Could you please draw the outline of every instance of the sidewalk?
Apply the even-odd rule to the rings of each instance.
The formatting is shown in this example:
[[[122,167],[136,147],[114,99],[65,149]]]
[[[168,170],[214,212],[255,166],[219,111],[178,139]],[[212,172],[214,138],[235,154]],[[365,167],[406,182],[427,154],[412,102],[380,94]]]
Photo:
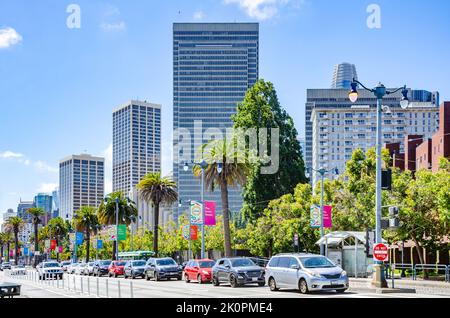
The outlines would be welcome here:
[[[450,283],[433,281],[415,280],[405,278],[401,279],[394,279],[394,287],[397,288],[415,289],[418,294],[441,295],[450,297]],[[350,278],[350,288],[367,289],[371,289],[371,278]],[[392,280],[388,279],[387,281],[390,288],[392,288]]]

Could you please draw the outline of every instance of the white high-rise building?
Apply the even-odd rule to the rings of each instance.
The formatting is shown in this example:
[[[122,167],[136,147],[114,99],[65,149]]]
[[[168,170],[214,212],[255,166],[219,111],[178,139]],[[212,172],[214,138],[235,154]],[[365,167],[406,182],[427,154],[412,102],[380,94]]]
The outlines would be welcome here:
[[[126,103],[113,111],[113,191],[120,191],[123,195],[131,198],[134,188],[145,175],[150,172],[161,172],[161,105],[149,103],[145,101],[139,101],[133,100]]]
[[[60,209],[60,217],[67,219],[72,220],[74,213],[79,210],[82,206],[87,206],[98,207],[102,201],[104,196],[104,158],[96,157],[86,154],[80,155],[73,155],[60,161],[60,178],[59,187],[60,195],[59,199]]]

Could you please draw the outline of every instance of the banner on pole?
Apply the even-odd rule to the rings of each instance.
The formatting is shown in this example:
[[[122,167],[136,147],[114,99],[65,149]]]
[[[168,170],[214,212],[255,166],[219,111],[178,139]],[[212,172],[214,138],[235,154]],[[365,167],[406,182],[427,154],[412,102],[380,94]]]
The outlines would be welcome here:
[[[194,225],[202,225],[203,223],[203,206],[201,202],[193,201],[191,201],[190,209],[191,215],[191,221],[190,223]]]
[[[118,240],[121,241],[125,241],[126,239],[126,225],[124,224],[120,224],[118,227]]]
[[[102,249],[103,247],[103,240],[98,239],[97,242],[97,249]]]
[[[57,246],[56,241],[57,240],[53,239],[51,241],[51,250],[55,250]]]
[[[216,202],[212,201],[204,201],[204,216],[205,220],[204,224],[207,226],[212,226],[216,225]]]
[[[198,226],[194,225],[193,224],[190,228],[190,232],[191,240],[195,240],[194,241],[198,239]]]
[[[77,232],[76,235],[76,245],[82,245],[83,243],[83,233],[81,232]]]
[[[186,240],[190,239],[189,238],[190,225],[184,225],[182,229],[183,234],[183,238]]]
[[[311,222],[310,224],[311,228],[320,228],[321,224],[321,207],[317,205],[313,205],[310,210],[310,214]],[[323,209],[323,224],[324,228],[332,228],[332,206],[324,206]]]
[[[332,228],[332,206],[324,206],[324,214],[323,216],[324,228]]]
[[[321,221],[320,214],[320,207],[316,205],[313,205],[310,209],[310,227],[313,228],[320,228]]]

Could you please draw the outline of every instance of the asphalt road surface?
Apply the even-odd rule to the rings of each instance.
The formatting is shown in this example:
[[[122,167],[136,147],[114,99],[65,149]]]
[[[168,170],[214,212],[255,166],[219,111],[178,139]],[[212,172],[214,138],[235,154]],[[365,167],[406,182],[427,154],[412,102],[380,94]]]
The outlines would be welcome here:
[[[39,281],[34,271],[29,269],[27,276],[9,276],[4,272],[0,272],[0,282],[16,282],[22,285],[22,297],[29,298],[75,298],[86,297],[93,298],[97,297],[128,298],[250,298],[369,298],[373,297],[382,298],[430,298],[443,297],[434,295],[418,294],[377,294],[366,288],[350,288],[345,294],[338,294],[333,291],[303,295],[296,291],[285,291],[271,292],[268,287],[246,286],[232,289],[228,284],[215,287],[210,284],[187,283],[183,281],[172,280],[168,281],[149,281],[139,278],[133,280],[121,278],[93,277],[64,274],[64,280],[53,280]]]

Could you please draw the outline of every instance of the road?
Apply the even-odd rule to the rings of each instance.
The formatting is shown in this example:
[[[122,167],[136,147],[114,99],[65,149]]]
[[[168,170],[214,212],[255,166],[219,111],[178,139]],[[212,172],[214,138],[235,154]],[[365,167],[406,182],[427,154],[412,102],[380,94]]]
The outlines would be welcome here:
[[[63,280],[38,281],[33,271],[29,271],[28,275],[20,278],[8,277],[4,272],[0,272],[0,281],[17,282],[22,284],[22,297],[35,298],[74,298],[87,297],[140,298],[376,298],[439,298],[444,296],[421,294],[377,294],[366,288],[352,288],[344,294],[337,294],[333,292],[316,293],[303,295],[296,291],[285,291],[271,292],[268,287],[249,286],[237,288],[232,288],[226,285],[215,287],[210,284],[186,283],[182,281],[147,281],[143,279],[126,279],[122,278],[92,277],[65,274]]]

